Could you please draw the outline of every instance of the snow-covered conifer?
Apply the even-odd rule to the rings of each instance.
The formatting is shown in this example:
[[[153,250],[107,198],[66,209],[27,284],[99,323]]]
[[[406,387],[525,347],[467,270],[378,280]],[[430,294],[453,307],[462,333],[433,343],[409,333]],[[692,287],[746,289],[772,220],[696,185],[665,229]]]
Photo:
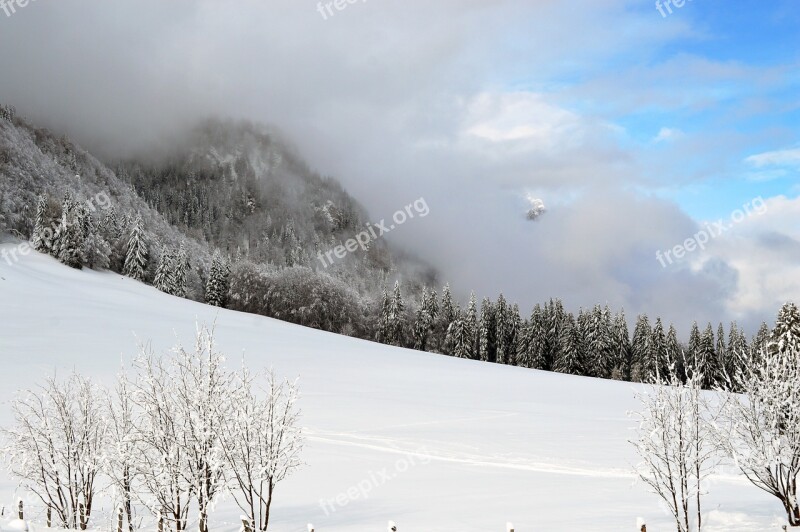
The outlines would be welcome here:
[[[145,281],[145,274],[148,262],[148,249],[146,244],[141,216],[139,216],[134,223],[128,240],[127,251],[123,269],[123,274],[141,282]]]
[[[225,307],[227,304],[229,286],[230,268],[226,260],[223,259],[219,252],[216,252],[213,258],[211,268],[207,280],[205,290],[205,302],[211,305],[221,307]]]

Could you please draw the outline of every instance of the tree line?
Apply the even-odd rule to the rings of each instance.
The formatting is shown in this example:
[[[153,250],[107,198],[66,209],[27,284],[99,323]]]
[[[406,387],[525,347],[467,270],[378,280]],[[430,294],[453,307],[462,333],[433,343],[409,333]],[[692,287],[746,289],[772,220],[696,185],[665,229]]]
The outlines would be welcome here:
[[[148,233],[140,216],[118,216],[113,206],[94,212],[67,196],[60,205],[43,196],[38,200],[32,238],[33,248],[50,254],[71,267],[107,268],[152,285],[159,290],[178,297],[191,297],[188,278],[195,274],[200,286],[198,299],[213,305],[267,316],[314,328],[371,340],[386,344],[481,361],[591,377],[646,382],[674,366],[684,380],[690,371],[701,372],[708,388],[725,375],[735,374],[736,365],[742,363],[741,353],[757,352],[769,335],[769,327],[763,323],[756,336],[750,339],[736,323],[692,327],[687,343],[681,342],[675,326],[639,314],[631,333],[624,311],[614,312],[607,306],[568,312],[558,298],[535,306],[528,317],[523,317],[517,304],[510,303],[501,293],[495,301],[485,297],[479,305],[473,292],[465,308],[455,301],[448,284],[438,293],[434,288],[412,284],[409,296],[405,297],[399,280],[375,298],[351,271],[320,271],[306,265],[291,222],[282,228],[272,245],[287,255],[284,263],[257,263],[227,256],[217,249],[210,264],[197,263],[183,242],[172,247]]]

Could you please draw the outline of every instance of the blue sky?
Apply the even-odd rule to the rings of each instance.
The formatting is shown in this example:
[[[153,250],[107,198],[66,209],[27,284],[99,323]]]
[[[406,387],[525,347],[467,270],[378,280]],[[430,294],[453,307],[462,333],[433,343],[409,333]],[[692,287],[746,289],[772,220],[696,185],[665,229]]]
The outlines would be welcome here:
[[[602,58],[595,71],[600,78],[614,71],[632,83],[627,86],[619,85],[620,91],[629,91],[634,102],[625,108],[601,98],[562,102],[566,107],[600,114],[607,120],[625,129],[624,144],[647,161],[652,161],[653,193],[673,199],[691,216],[703,219],[721,218],[754,197],[784,195],[793,198],[798,196],[798,162],[756,165],[746,160],[751,156],[800,148],[800,4],[790,0],[772,2],[693,0],[662,18],[653,2],[629,2],[625,9],[648,21],[642,24],[667,26],[663,38],[649,41],[640,50],[629,48]],[[592,85],[594,75],[583,67],[549,81],[556,87]],[[714,146],[708,150],[685,149],[694,142]],[[660,91],[673,94],[674,98],[649,96]]]

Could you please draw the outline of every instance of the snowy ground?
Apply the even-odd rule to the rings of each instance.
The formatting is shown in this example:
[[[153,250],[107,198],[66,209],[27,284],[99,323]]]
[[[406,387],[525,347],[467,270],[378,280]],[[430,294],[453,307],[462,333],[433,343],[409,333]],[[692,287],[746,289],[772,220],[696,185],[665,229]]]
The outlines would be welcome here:
[[[637,517],[645,517],[650,532],[674,530],[658,502],[630,473],[636,457],[627,441],[635,428],[626,413],[635,408],[634,385],[517,369],[398,349],[298,327],[275,320],[213,308],[168,296],[117,274],[67,269],[48,257],[33,254],[12,265],[0,259],[0,423],[9,422],[8,399],[44,375],[73,369],[109,381],[122,363],[135,353],[137,342],[150,341],[156,350],[167,350],[178,338],[191,343],[196,320],[216,323],[218,345],[235,365],[243,355],[252,368],[273,366],[280,375],[301,377],[303,419],[308,437],[304,468],[278,489],[272,531],[301,532],[310,521],[318,532],[383,532],[389,519],[396,521],[400,532],[502,532],[507,521],[515,523],[517,532],[550,531],[635,531]],[[781,505],[731,473],[714,478],[707,504],[709,531],[778,531],[781,523]],[[235,530],[238,511],[224,500],[212,517],[212,530]],[[0,475],[0,502],[7,510],[17,494],[14,484],[3,471]]]

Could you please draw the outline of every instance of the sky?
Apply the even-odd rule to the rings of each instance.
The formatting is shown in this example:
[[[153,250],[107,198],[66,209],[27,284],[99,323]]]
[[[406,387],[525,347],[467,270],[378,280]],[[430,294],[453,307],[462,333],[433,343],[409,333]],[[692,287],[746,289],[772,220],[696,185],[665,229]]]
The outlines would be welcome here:
[[[91,151],[114,158],[169,139],[187,125],[211,115],[252,120],[278,127],[316,171],[339,179],[377,221],[423,197],[431,215],[405,223],[386,238],[437,267],[459,297],[503,294],[527,312],[534,303],[560,296],[571,310],[600,303],[665,318],[686,331],[692,320],[742,322],[752,334],[760,320],[772,320],[783,301],[800,299],[800,10],[797,0],[755,1],[688,0],[683,4],[612,0],[358,0],[339,9],[316,0],[113,0],[37,0],[0,17],[0,101],[14,105],[34,122],[70,134]],[[548,212],[534,222],[524,218],[530,197],[542,199]]]

